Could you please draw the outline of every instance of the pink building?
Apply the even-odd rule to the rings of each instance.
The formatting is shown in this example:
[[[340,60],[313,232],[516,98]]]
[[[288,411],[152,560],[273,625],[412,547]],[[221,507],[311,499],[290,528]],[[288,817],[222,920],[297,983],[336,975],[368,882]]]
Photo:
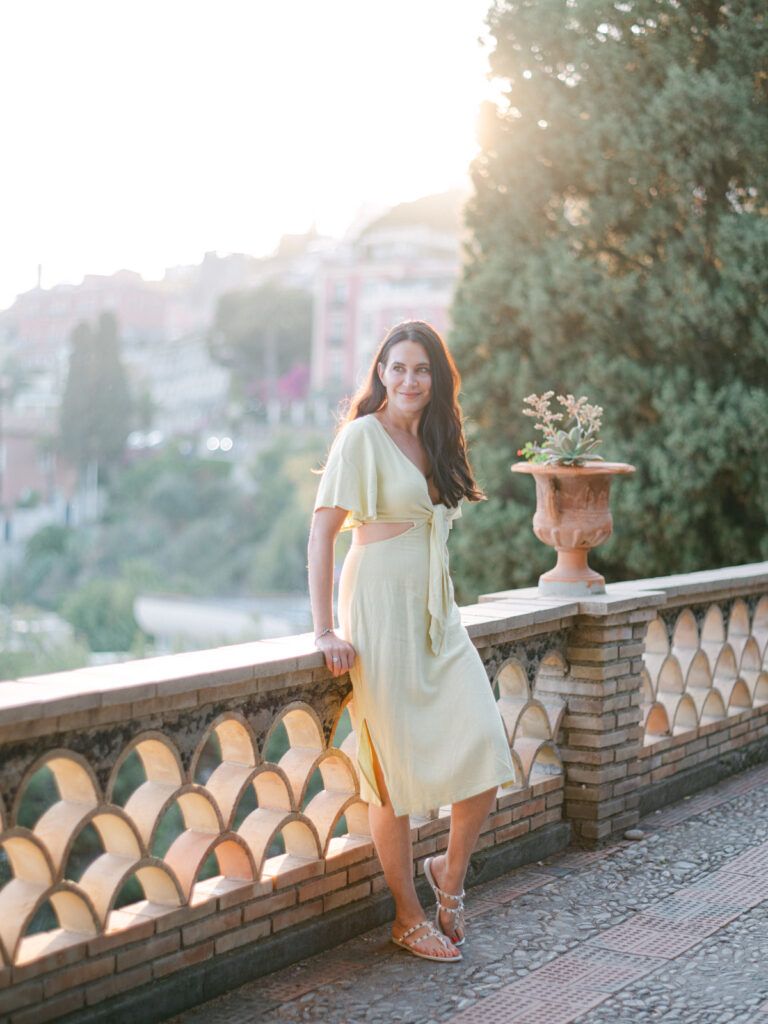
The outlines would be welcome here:
[[[357,386],[385,332],[397,322],[411,318],[426,319],[443,335],[449,327],[449,311],[460,266],[461,212],[464,193],[453,192],[399,205],[369,225],[352,242],[338,248],[321,266],[316,277],[313,325],[312,388],[335,395],[349,392]]]
[[[75,469],[53,450],[52,445],[39,435],[36,424],[13,423],[5,422],[0,446],[0,456],[2,471],[0,483],[0,506],[6,513],[23,503],[34,501],[49,504],[58,498],[68,501],[72,499],[77,485],[77,475]]]
[[[80,285],[59,285],[50,289],[37,288],[18,296],[14,304],[0,315],[0,333],[7,347],[16,350],[26,366],[48,369],[52,358],[58,356],[66,345],[71,331],[81,321],[94,321],[102,312],[113,311],[117,318],[125,341],[130,341],[162,336],[165,328],[167,298],[157,288],[133,271],[123,270],[110,276],[86,275]]]
[[[128,345],[159,341],[206,330],[210,324],[219,295],[226,291],[250,286],[258,280],[263,260],[237,254],[222,256],[208,252],[199,265],[169,269],[161,281],[146,281],[136,271],[122,270],[112,275],[86,275],[79,285],[57,285],[50,289],[36,288],[20,295],[9,309],[0,312],[0,339],[7,349],[15,350],[28,367],[50,368],[50,356],[66,346],[71,330],[82,321],[94,322],[101,313],[109,311],[116,315],[123,341]]]

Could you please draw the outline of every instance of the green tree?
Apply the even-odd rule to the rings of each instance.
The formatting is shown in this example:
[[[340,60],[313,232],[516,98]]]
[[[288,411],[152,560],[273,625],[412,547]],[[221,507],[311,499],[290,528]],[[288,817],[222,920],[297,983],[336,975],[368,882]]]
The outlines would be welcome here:
[[[110,313],[102,313],[95,328],[87,322],[80,323],[71,333],[69,369],[60,412],[60,444],[62,452],[83,472],[90,462],[104,470],[117,461],[122,454],[131,423],[131,404],[126,375],[120,356],[120,343],[116,318]]]
[[[503,104],[486,106],[481,124],[481,152],[473,167],[474,192],[467,214],[471,234],[466,267],[455,300],[452,344],[463,378],[475,466],[491,498],[458,532],[454,562],[465,594],[530,583],[553,558],[533,537],[530,526],[532,481],[508,473],[516,451],[533,433],[520,411],[524,395],[551,389],[585,394],[605,408],[603,455],[635,463],[638,473],[615,486],[615,536],[591,559],[613,578],[686,571],[768,557],[765,496],[768,491],[768,108],[768,38],[763,1],[661,0],[505,0],[493,8],[488,20],[496,43],[490,66],[505,88]]]
[[[134,589],[130,582],[124,580],[92,579],[67,596],[61,606],[60,613],[73,627],[84,635],[92,651],[126,651],[131,649],[138,632],[138,626],[133,615]]]
[[[7,603],[21,603],[34,605],[51,610],[57,607],[60,594],[73,586],[82,566],[81,550],[76,531],[57,525],[49,525],[36,532],[27,542],[22,560],[12,562],[7,568],[2,583],[3,600]]]
[[[257,397],[262,400],[274,396],[278,380],[297,367],[308,365],[311,353],[312,301],[310,293],[305,290],[281,285],[275,282],[267,282],[255,288],[227,293],[220,297],[209,337],[209,345],[212,356],[235,371],[234,382],[243,392],[243,397]]]

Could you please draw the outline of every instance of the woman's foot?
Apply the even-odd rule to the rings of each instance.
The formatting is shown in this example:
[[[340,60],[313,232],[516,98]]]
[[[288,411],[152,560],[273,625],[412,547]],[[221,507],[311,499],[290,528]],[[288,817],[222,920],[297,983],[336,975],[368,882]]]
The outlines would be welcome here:
[[[406,948],[415,955],[429,959],[459,960],[461,955],[449,938],[444,935],[440,935],[430,923],[422,917],[419,921],[407,923],[396,918],[392,931],[392,940],[396,944]]]
[[[425,863],[425,873],[435,893],[437,903],[442,907],[437,916],[440,929],[456,946],[464,942],[465,935],[465,926],[463,902],[463,878],[452,877],[448,869],[447,859],[445,855],[438,855],[427,859]]]

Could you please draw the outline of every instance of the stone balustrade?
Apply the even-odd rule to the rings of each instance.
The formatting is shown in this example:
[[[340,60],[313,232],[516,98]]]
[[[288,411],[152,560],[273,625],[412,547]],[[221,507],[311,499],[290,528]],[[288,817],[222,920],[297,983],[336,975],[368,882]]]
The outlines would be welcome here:
[[[387,919],[392,909],[359,794],[349,681],[330,677],[309,636],[298,636],[0,684],[0,1021],[162,1019],[171,1013]],[[603,842],[637,823],[640,815],[768,754],[768,563],[610,586],[605,594],[586,599],[541,598],[534,589],[491,594],[461,611],[495,690],[516,767],[515,786],[500,790],[473,857],[471,882],[561,850],[570,841],[585,845]],[[411,822],[417,875],[422,879],[424,858],[446,847],[451,808],[438,808]]]

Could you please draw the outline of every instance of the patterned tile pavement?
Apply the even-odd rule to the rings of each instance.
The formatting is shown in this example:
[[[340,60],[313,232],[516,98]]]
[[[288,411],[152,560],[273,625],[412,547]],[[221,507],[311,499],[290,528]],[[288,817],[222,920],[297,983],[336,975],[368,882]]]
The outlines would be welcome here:
[[[468,938],[461,963],[448,965],[420,961],[390,945],[388,925],[253,983],[172,1019],[174,1024],[273,1024],[296,1021],[329,1024],[658,1024],[768,1024],[768,766],[761,766],[643,820],[644,839],[589,853],[570,851],[471,890],[468,903]]]

